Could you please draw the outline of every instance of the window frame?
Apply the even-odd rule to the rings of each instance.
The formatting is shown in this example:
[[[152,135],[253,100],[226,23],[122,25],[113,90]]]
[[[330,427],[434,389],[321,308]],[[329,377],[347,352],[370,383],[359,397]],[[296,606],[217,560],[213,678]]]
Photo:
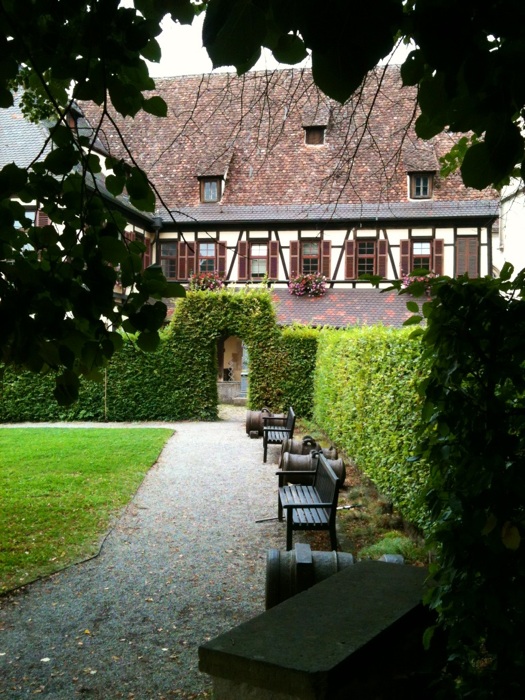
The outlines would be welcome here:
[[[300,269],[302,274],[319,274],[321,266],[320,243],[318,240],[309,240],[305,239],[300,241],[300,254],[299,258],[300,262]],[[316,253],[305,253],[305,246],[316,246]],[[315,261],[315,270],[306,268],[305,261]]]
[[[162,271],[167,280],[174,280],[178,279],[178,241],[173,240],[171,241],[160,241],[159,246],[159,260]],[[168,255],[163,255],[163,247],[172,246],[175,250],[174,254]],[[169,275],[170,271],[174,271],[174,275]],[[170,269],[173,265],[173,270]]]
[[[432,199],[434,186],[434,173],[421,171],[422,172],[417,172],[409,173],[409,198],[415,200],[425,200]],[[421,184],[418,185],[418,179],[422,179],[426,179],[426,193],[421,193]],[[420,191],[418,194],[418,187]]]
[[[210,177],[200,177],[200,199],[201,203],[210,204],[216,203],[220,201],[222,197],[222,186],[223,178],[218,176]],[[212,184],[216,184],[216,197],[212,198],[206,198],[206,190],[207,186]]]
[[[312,125],[310,126],[303,126],[304,132],[304,141],[305,145],[310,146],[321,146],[325,144],[326,140],[326,126],[322,125]]]
[[[197,269],[198,273],[214,272],[217,268],[217,249],[215,241],[196,241],[197,249]],[[212,249],[212,254],[203,254],[201,252],[201,246],[205,246]],[[211,261],[211,267],[207,266],[205,270],[201,268],[201,263],[205,261],[207,262]]]
[[[249,247],[249,279],[260,280],[268,275],[269,240],[265,240],[257,241],[255,240],[250,242]],[[253,262],[256,261],[264,260],[264,273],[260,274],[254,275],[253,270]],[[254,255],[254,248],[264,246],[265,250],[264,256],[263,254]]]

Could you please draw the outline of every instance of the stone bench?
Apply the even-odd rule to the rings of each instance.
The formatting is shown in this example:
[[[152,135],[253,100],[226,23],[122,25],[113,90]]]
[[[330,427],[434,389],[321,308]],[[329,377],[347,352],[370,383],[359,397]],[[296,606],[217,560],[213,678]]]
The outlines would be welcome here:
[[[373,561],[364,561],[351,566],[226,633],[199,647],[200,670],[213,676],[214,700],[345,700],[349,698],[391,698],[396,680],[416,670],[420,672],[425,655],[422,645],[422,633],[432,622],[429,611],[422,605],[421,600],[427,573],[425,569]]]

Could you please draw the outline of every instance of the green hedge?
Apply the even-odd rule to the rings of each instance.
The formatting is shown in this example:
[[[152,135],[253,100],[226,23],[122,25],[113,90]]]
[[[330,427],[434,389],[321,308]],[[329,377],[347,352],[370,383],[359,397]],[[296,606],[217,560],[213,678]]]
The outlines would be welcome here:
[[[341,331],[323,330],[320,336],[314,385],[314,419],[332,440],[369,476],[379,489],[393,501],[405,518],[423,528],[428,524],[427,510],[422,504],[422,491],[428,480],[428,469],[423,463],[409,460],[414,453],[417,431],[421,422],[421,402],[416,390],[416,383],[420,377],[421,347],[417,340],[409,339],[410,330],[397,330],[374,326]]]
[[[266,290],[253,290],[238,292],[224,290],[220,292],[197,291],[178,301],[170,325],[162,334],[159,348],[154,353],[143,353],[131,338],[126,338],[123,349],[113,357],[101,384],[82,380],[79,399],[72,407],[59,407],[53,398],[54,374],[43,376],[26,372],[18,374],[9,368],[5,370],[1,384],[0,420],[4,422],[93,420],[97,421],[182,420],[189,419],[212,420],[217,419],[217,340],[232,335],[240,337],[247,346],[250,360],[249,405],[253,410],[267,406],[276,411],[281,411],[293,404],[298,415],[310,416],[312,411],[313,373],[318,332],[307,328],[296,327],[282,331],[278,328],[270,292]]]

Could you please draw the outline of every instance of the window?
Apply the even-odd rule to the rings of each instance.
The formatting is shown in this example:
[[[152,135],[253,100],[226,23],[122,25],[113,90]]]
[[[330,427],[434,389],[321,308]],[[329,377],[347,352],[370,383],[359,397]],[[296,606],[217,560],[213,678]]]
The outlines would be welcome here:
[[[309,126],[304,128],[305,132],[305,144],[310,145],[323,145],[325,140],[325,126]]]
[[[432,197],[433,185],[433,175],[429,173],[413,173],[409,175],[410,187],[410,197],[413,199],[428,199]]]
[[[431,270],[432,268],[431,241],[413,241],[412,248],[412,269],[426,269]]]
[[[169,243],[160,243],[160,262],[163,274],[168,279],[177,279],[177,242],[171,242]]]
[[[417,269],[425,269],[434,272],[438,275],[444,274],[444,241],[441,239],[432,239],[405,239],[400,242],[400,271],[401,275],[405,275]]]
[[[198,268],[199,272],[212,272],[216,269],[215,252],[215,243],[208,243],[198,243]]]
[[[200,182],[201,194],[201,202],[208,203],[218,202],[221,198],[222,194],[221,187],[222,179],[218,177],[213,178],[202,178]]]
[[[357,241],[357,276],[359,277],[365,274],[374,274],[375,268],[375,255],[376,241]]]
[[[315,241],[313,242],[302,242],[301,253],[302,251],[302,272],[305,274],[317,273],[319,270],[319,243]]]
[[[378,275],[383,278],[387,278],[388,272],[388,241],[385,239],[358,240],[348,239],[345,245],[345,279],[355,279],[367,274]]]
[[[237,272],[239,280],[260,279],[267,275],[269,279],[277,280],[279,272],[279,244],[278,240],[258,241],[241,240],[237,245],[237,254],[236,258],[238,265]]]
[[[331,271],[331,240],[302,240],[302,241],[290,241],[290,266],[289,270],[291,277],[300,274],[310,274],[319,273],[330,279]]]
[[[458,276],[467,273],[471,279],[479,276],[479,238],[472,236],[462,236],[457,238],[456,243],[456,267],[455,274]]]
[[[267,272],[267,244],[252,244],[250,248],[250,277],[253,279],[263,278]]]

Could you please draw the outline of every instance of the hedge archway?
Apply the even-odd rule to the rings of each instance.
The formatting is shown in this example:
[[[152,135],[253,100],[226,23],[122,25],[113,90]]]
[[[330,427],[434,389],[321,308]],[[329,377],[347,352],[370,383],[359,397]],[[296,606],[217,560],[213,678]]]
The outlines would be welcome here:
[[[184,370],[185,382],[174,386],[174,391],[180,392],[179,402],[186,402],[188,416],[211,420],[217,417],[217,365],[216,346],[219,339],[224,336],[238,336],[246,345],[250,359],[250,380],[248,401],[250,406],[257,407],[267,405],[274,409],[281,408],[281,373],[282,363],[278,362],[282,353],[281,332],[278,326],[270,292],[265,290],[250,290],[235,292],[226,290],[218,292],[201,291],[189,292],[185,298],[178,301],[172,319],[167,343],[172,345],[178,363]]]

